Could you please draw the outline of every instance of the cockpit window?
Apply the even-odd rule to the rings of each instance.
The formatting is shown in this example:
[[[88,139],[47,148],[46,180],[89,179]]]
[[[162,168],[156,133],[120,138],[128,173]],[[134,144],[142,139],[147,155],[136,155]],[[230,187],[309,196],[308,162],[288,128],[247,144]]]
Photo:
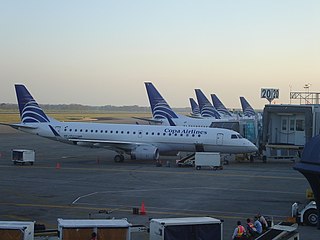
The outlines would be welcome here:
[[[238,138],[236,134],[232,134],[231,137],[231,139],[235,139]]]
[[[243,138],[240,134],[236,135],[239,137],[237,138],[241,138],[239,139]]]

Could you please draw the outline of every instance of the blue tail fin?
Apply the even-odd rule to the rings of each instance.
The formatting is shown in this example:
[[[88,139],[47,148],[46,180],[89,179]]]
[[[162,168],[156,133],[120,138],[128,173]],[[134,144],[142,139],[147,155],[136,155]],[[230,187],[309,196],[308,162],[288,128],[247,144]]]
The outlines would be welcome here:
[[[219,113],[213,106],[209,101],[202,91],[199,89],[195,89],[195,91],[199,106],[201,115],[203,117],[207,117],[211,118],[213,117],[217,119],[220,119],[221,117]]]
[[[244,116],[251,117],[251,116],[255,116],[256,114],[254,110],[247,101],[244,97],[240,97],[241,104]]]
[[[232,116],[232,114],[230,112],[224,105],[216,95],[217,94],[211,94],[212,101],[214,106],[217,110],[218,112],[228,116]]]
[[[17,99],[19,107],[21,122],[24,123],[33,123],[46,122],[50,122],[49,118],[46,115],[31,95],[24,85],[22,85],[16,84],[15,87]]]
[[[192,115],[196,116],[200,116],[200,109],[198,105],[194,99],[193,98],[189,98],[190,103],[192,112]]]
[[[145,82],[145,84],[150,104],[152,112],[153,118],[158,119],[177,118],[178,118],[177,114],[174,112],[165,100],[157,90],[151,82]]]

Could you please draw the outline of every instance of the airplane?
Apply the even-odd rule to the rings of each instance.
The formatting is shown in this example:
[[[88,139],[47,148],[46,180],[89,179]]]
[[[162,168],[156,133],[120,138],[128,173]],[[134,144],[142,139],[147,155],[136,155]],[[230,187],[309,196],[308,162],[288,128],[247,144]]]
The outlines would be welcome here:
[[[216,94],[211,94],[211,98],[214,106],[221,115],[228,117],[234,117],[232,113],[227,109],[217,96]]]
[[[220,114],[217,110],[209,101],[202,91],[199,89],[195,89],[195,91],[199,106],[200,110],[201,116],[205,118],[210,118],[221,119],[221,115]]]
[[[254,110],[245,98],[241,96],[240,99],[241,104],[244,116],[248,117],[252,117],[256,116],[256,112]]]
[[[156,88],[151,82],[145,82],[146,89],[152,112],[153,118],[150,119],[146,118],[139,118],[135,117],[135,118],[157,124],[164,125],[189,126],[187,127],[224,127],[226,121],[229,121],[228,125],[235,125],[230,122],[230,120],[210,118],[198,117],[190,117],[176,113],[174,111],[169,105]],[[234,129],[233,126],[231,127],[225,127],[228,128]],[[216,110],[215,113],[219,114]]]
[[[161,126],[149,125],[121,124],[77,122],[61,122],[47,116],[24,85],[16,84],[15,87],[20,114],[21,122],[16,124],[10,124],[0,123],[3,125],[7,125],[18,130],[61,142],[80,146],[96,148],[104,148],[118,152],[114,159],[115,163],[124,161],[124,154],[128,154],[132,159],[149,160],[158,160],[160,155],[171,155],[176,154],[180,151],[196,152],[199,149],[210,152],[231,153],[249,153],[257,151],[257,147],[238,133],[232,130],[217,128],[196,128],[180,126]]]
[[[191,117],[195,117],[197,118],[201,117],[200,110],[200,109],[197,103],[193,98],[189,98],[190,103],[191,107]]]

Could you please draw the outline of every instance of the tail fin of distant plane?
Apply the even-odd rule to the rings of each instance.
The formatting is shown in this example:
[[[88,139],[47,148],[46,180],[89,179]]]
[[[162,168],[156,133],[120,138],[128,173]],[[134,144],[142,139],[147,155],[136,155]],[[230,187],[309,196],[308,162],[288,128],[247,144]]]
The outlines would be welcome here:
[[[220,119],[221,117],[219,113],[215,108],[209,101],[202,91],[199,89],[195,89],[195,91],[199,106],[201,115],[202,117],[206,117]]]
[[[230,112],[224,105],[216,95],[217,94],[211,94],[212,101],[215,108],[216,108],[218,112],[223,114],[227,116],[232,116],[232,114]]]
[[[251,116],[255,116],[256,114],[254,110],[250,105],[247,100],[243,97],[240,97],[241,104],[244,116],[251,117]]]
[[[50,122],[50,120],[46,115],[41,108],[37,103],[24,85],[22,85],[16,84],[15,87],[17,99],[19,107],[21,122],[24,123],[37,123]]]
[[[192,112],[191,115],[194,116],[201,116],[200,111],[200,109],[198,105],[194,99],[193,98],[189,98],[190,103]]]
[[[155,119],[159,119],[178,118],[177,114],[176,114],[168,104],[155,87],[151,82],[145,82],[145,84],[150,104],[152,112],[153,118]]]

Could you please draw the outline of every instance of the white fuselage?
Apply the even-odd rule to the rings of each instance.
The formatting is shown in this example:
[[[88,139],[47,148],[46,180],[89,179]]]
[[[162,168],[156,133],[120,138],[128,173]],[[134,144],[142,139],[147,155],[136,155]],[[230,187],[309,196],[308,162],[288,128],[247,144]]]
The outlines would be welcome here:
[[[103,147],[111,149],[120,149],[128,153],[138,145],[149,145],[158,148],[160,154],[164,154],[182,151],[197,151],[200,145],[202,151],[228,153],[248,153],[257,151],[257,147],[248,140],[240,137],[239,133],[230,130],[219,128],[210,128],[174,126],[135,125],[133,124],[114,124],[92,123],[64,122],[55,121],[47,123],[30,123],[26,125],[37,127],[36,129],[20,129],[26,132],[68,143],[91,147]]]

